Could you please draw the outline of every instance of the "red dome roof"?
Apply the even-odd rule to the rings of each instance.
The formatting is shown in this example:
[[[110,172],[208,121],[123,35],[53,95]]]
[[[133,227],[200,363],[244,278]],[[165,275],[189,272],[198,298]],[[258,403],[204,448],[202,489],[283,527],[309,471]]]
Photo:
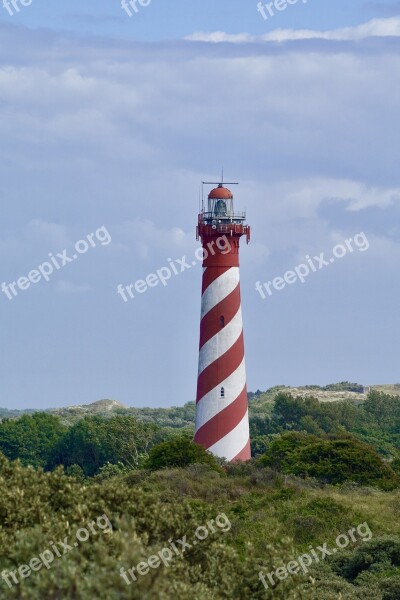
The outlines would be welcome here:
[[[221,199],[225,200],[234,198],[233,197],[233,195],[231,191],[223,186],[221,183],[217,188],[215,188],[209,193],[208,198],[211,199]]]

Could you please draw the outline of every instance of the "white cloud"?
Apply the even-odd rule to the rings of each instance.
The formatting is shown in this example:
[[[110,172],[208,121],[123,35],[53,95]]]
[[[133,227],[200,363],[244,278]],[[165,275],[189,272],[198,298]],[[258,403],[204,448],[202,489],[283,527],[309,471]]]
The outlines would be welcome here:
[[[282,42],[296,40],[310,40],[314,39],[336,41],[344,41],[359,40],[371,37],[387,37],[389,36],[400,37],[400,16],[388,18],[376,18],[358,26],[341,28],[331,30],[323,31],[303,29],[276,29],[269,33],[259,36],[254,36],[248,33],[230,34],[222,31],[210,32],[196,32],[186,37],[185,40],[215,43],[227,42],[232,43],[267,42]]]
[[[0,199],[1,225],[0,256],[2,280],[11,282],[45,260],[49,252],[58,252],[104,223],[112,237],[112,244],[87,254],[58,274],[42,294],[26,294],[27,317],[41,332],[27,336],[26,320],[15,310],[5,322],[13,350],[7,353],[9,362],[19,355],[18,368],[41,378],[47,363],[40,348],[53,348],[68,359],[79,377],[90,385],[80,393],[93,395],[93,385],[127,401],[175,397],[181,402],[192,397],[197,345],[201,269],[190,271],[171,285],[130,304],[128,317],[116,292],[117,283],[134,281],[194,249],[199,180],[216,178],[224,164],[226,177],[242,182],[234,191],[237,209],[246,208],[253,241],[241,253],[243,292],[248,297],[246,334],[251,349],[250,371],[261,373],[261,386],[275,378],[309,377],[297,358],[304,355],[304,339],[314,348],[325,335],[314,322],[327,323],[325,302],[346,327],[350,339],[357,339],[357,322],[346,318],[344,306],[336,306],[331,291],[343,289],[345,271],[350,283],[342,298],[357,308],[376,293],[376,303],[371,310],[378,319],[365,318],[369,339],[379,339],[383,348],[395,340],[392,326],[385,341],[380,336],[385,322],[396,323],[398,288],[398,247],[399,147],[396,134],[400,127],[399,94],[392,75],[400,70],[398,45],[386,36],[354,44],[327,39],[276,44],[224,44],[217,47],[185,41],[143,45],[136,42],[51,35],[43,31],[0,25],[0,96]],[[269,312],[252,289],[253,281],[271,279],[298,263],[297,256],[332,248],[333,241],[366,229],[372,250],[362,255],[367,275],[354,268],[352,260],[316,279],[320,302],[306,286],[292,287],[292,306],[280,301]],[[292,317],[297,328],[300,316],[310,317],[313,326],[287,343]],[[74,292],[71,317],[77,324],[75,331],[66,325],[65,312],[56,308]],[[338,354],[354,370],[353,353],[343,354],[346,343],[333,327],[331,341],[338,340]],[[330,362],[337,378],[337,363],[318,352],[305,359],[315,368],[316,361]],[[149,391],[148,381],[154,364],[160,365],[160,385]],[[60,369],[48,391],[58,393],[66,374]],[[376,352],[366,363],[361,352],[357,357],[368,373],[376,367]],[[167,357],[159,340],[173,335],[175,341]],[[12,390],[19,375],[3,366]],[[40,326],[45,314],[51,314],[55,326],[47,329]],[[175,367],[182,362],[184,376],[176,389]],[[289,346],[293,348],[294,362],[280,361]],[[112,343],[93,345],[93,331]],[[81,342],[78,354],[67,351],[76,341],[77,330]],[[393,302],[393,316],[387,312],[382,299]],[[255,339],[271,339],[257,351]],[[275,346],[283,338],[285,346],[280,355]],[[132,345],[132,331],[144,344]],[[95,289],[88,311],[86,294]],[[131,397],[132,377],[137,384],[135,397]],[[265,363],[272,365],[266,381]],[[88,376],[87,357],[94,376]],[[379,260],[372,260],[379,245]]]

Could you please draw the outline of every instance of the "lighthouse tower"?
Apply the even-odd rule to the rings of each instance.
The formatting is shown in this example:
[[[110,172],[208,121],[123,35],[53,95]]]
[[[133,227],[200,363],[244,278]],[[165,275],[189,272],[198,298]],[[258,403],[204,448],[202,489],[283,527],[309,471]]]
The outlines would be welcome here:
[[[243,332],[239,273],[239,244],[241,236],[246,236],[247,244],[250,239],[250,227],[245,224],[246,213],[234,213],[233,194],[222,182],[209,193],[207,207],[203,205],[198,218],[197,239],[201,239],[203,250],[203,271],[198,376],[196,408],[195,441],[217,456],[224,457],[229,461],[247,460],[251,458]]]

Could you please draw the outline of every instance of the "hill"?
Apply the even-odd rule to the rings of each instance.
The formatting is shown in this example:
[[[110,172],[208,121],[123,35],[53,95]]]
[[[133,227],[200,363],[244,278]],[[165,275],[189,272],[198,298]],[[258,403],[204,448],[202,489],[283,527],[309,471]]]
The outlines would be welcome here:
[[[92,403],[58,408],[16,410],[0,408],[0,420],[7,418],[16,418],[26,414],[32,415],[37,412],[47,412],[58,416],[64,424],[69,425],[86,416],[95,415],[107,417],[118,415],[131,415],[144,422],[158,424],[165,427],[179,428],[192,426],[195,418],[195,402],[188,402],[184,406],[167,408],[143,408],[129,407],[119,401],[107,399],[103,399]],[[272,409],[276,395],[281,391],[297,397],[313,397],[324,403],[333,402],[348,402],[354,404],[365,402],[369,391],[374,390],[391,395],[400,395],[400,384],[394,384],[376,385],[368,387],[361,384],[342,382],[325,386],[311,385],[295,387],[285,386],[276,386],[264,391],[248,392],[250,415],[255,415],[260,411],[269,414]]]

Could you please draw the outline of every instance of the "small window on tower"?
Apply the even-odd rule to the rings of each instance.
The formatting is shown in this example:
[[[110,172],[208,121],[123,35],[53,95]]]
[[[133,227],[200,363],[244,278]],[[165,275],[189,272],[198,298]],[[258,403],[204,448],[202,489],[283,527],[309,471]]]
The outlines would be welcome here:
[[[225,391],[224,387],[221,387],[221,392],[220,390],[221,398],[223,398],[225,397]]]
[[[225,325],[225,320],[224,316],[220,316],[220,325],[222,329]]]

